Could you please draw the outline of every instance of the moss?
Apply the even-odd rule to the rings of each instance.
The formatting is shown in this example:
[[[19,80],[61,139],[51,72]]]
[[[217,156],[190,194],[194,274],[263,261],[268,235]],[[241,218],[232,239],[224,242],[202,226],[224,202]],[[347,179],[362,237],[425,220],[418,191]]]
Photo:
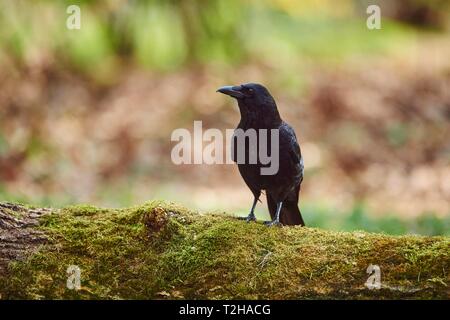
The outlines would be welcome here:
[[[50,242],[25,261],[10,263],[8,275],[0,275],[0,294],[5,299],[31,298],[62,299],[143,299],[182,298],[233,299],[362,298],[449,298],[450,241],[448,237],[391,236],[361,232],[333,232],[310,228],[292,227],[268,228],[259,223],[246,223],[224,214],[199,214],[173,204],[154,201],[141,206],[124,209],[102,209],[84,205],[64,208],[42,218],[40,228],[48,235]],[[366,270],[370,263],[380,265],[382,290],[370,290],[363,286],[368,277]],[[81,268],[81,290],[66,289],[67,267],[75,264]]]

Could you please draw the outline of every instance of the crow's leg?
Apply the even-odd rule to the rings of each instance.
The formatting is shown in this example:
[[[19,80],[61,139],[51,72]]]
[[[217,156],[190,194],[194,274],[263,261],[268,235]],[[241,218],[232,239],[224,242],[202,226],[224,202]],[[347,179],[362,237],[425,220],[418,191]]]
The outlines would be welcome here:
[[[277,205],[275,218],[271,221],[265,221],[264,224],[268,226],[281,225],[280,220],[279,222],[280,216],[280,214],[283,202],[278,202]]]
[[[252,221],[256,221],[256,217],[254,213],[255,208],[258,201],[258,199],[259,198],[255,197],[252,205],[251,210],[249,214],[246,219],[247,222]]]
[[[252,205],[251,210],[248,216],[246,217],[242,217],[238,219],[245,220],[248,222],[252,221],[256,221],[256,217],[254,213],[255,208],[259,198],[255,197]]]

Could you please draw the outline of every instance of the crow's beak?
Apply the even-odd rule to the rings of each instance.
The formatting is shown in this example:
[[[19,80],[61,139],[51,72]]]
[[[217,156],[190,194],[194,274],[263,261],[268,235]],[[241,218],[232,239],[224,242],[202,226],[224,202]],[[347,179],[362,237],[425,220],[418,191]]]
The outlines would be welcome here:
[[[239,99],[246,97],[245,96],[240,90],[243,88],[240,86],[224,86],[220,88],[216,91],[230,96]]]

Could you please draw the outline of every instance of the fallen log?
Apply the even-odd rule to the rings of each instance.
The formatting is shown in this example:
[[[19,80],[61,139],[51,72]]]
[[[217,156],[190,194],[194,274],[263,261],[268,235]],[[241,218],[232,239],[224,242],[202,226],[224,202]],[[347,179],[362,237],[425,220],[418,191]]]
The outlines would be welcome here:
[[[259,223],[246,223],[223,213],[198,214],[176,205],[155,201],[136,207],[121,209],[105,209],[82,205],[59,209],[44,209],[9,203],[0,203],[0,299],[375,299],[449,299],[450,237],[393,236],[363,232],[336,232],[304,227],[267,227]]]

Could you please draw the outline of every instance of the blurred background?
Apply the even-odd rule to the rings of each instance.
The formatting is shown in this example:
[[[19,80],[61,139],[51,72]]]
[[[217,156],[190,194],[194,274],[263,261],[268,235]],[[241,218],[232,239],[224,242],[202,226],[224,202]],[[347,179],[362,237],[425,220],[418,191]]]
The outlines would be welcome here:
[[[300,198],[300,207],[308,225],[337,230],[363,230],[396,234],[416,233],[430,235],[450,235],[450,2],[446,0],[389,0],[385,1],[343,0],[227,0],[69,1],[0,1],[0,201],[20,201],[37,205],[59,206],[82,203],[113,207],[132,206],[151,199],[167,199],[195,209],[246,215],[253,199],[234,165],[174,165],[171,161],[171,132],[178,127],[192,130],[194,120],[203,120],[203,128],[233,129],[239,121],[239,112],[233,100],[214,92],[221,85],[260,82],[267,86],[275,98],[283,118],[295,128],[305,160],[306,173]],[[381,7],[381,30],[368,30],[366,7],[375,3]],[[81,30],[66,29],[67,7],[75,3],[81,8]],[[268,218],[267,208],[265,202],[256,209],[260,218]]]

